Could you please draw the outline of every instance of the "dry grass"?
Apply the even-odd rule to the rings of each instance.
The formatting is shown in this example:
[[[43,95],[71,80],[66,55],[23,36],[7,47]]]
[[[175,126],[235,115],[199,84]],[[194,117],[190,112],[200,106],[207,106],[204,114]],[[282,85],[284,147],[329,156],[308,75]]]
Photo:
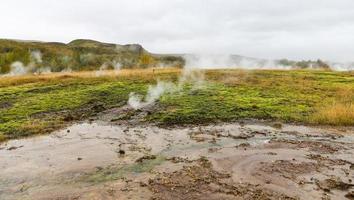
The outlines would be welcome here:
[[[342,125],[347,125],[349,126],[354,124],[354,104],[350,103],[346,104],[336,102],[331,105],[320,109],[312,116],[312,121],[319,124]]]
[[[153,79],[155,75],[173,74],[177,74],[181,73],[181,69],[177,68],[150,68],[146,69],[124,69],[117,71],[112,70],[100,71],[98,74],[98,71],[89,71],[73,72],[69,72],[51,73],[38,75],[30,74],[31,75],[18,76],[0,77],[0,87],[13,86],[29,83],[42,82],[48,82],[54,80],[59,80],[71,78],[96,78],[100,77],[107,78],[117,78],[121,77],[123,78],[132,77],[136,77],[149,80]]]
[[[322,106],[317,109],[317,112],[314,113],[311,118],[311,121],[318,124],[343,125],[347,125],[350,126],[354,125],[354,89],[349,87],[343,87],[338,89],[335,96],[335,100],[329,105],[324,107]]]

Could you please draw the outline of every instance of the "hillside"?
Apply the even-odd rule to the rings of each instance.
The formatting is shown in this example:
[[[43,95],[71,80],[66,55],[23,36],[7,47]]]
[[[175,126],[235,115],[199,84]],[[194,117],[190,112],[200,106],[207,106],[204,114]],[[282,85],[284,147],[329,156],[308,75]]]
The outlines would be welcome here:
[[[140,45],[134,44],[122,45],[98,42],[99,41],[79,39],[72,41],[67,44],[55,42],[23,41],[14,40],[0,39],[0,73],[3,74],[11,72],[16,73],[24,73],[43,72],[47,71],[58,72],[65,70],[71,70],[75,71],[88,70],[110,69],[119,68],[142,68],[164,66],[180,67],[184,65],[184,60],[180,57],[167,55],[151,54]]]
[[[151,53],[138,44],[130,44],[124,45],[100,42],[92,40],[82,39],[73,40],[67,44],[64,43],[16,40],[0,39],[0,74],[20,75],[30,73],[56,72],[67,71],[84,71],[118,69],[144,68],[155,67],[180,67],[209,68],[234,68],[257,69],[321,69],[337,71],[349,71],[353,70],[354,63],[349,64],[331,63],[320,60],[313,61],[309,60],[295,61],[285,59],[275,60],[271,60],[249,57],[238,55],[209,55],[187,54],[157,54]]]

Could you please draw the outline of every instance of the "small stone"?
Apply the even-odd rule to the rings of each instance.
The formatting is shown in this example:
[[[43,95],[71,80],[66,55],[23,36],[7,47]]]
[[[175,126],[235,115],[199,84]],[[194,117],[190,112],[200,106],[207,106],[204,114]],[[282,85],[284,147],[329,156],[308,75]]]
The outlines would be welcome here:
[[[121,155],[125,155],[125,151],[123,150],[119,150],[119,154]]]
[[[22,145],[18,147],[14,146],[7,148],[9,149],[6,149],[10,151],[15,150],[19,148],[22,148],[24,146]]]
[[[277,129],[281,129],[283,125],[281,124],[283,123],[277,122],[272,125],[272,126]]]
[[[354,164],[351,164],[349,168],[352,170],[354,170]]]
[[[352,200],[353,198],[354,200],[354,191],[352,191],[348,192],[345,196],[347,198]]]
[[[148,185],[146,183],[142,182],[140,182],[140,186],[142,187],[146,187]]]
[[[267,155],[277,155],[277,153],[273,152],[268,152]]]
[[[77,160],[79,160],[79,161],[83,159],[80,157],[78,157]]]

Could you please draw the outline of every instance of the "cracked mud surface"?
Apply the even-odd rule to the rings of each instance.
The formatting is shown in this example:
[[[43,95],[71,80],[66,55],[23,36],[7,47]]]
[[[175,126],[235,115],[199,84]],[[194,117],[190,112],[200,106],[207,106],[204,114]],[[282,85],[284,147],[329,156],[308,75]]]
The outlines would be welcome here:
[[[302,126],[286,125],[276,128],[262,123],[234,123],[184,127],[162,128],[150,124],[136,123],[135,124],[111,122],[105,119],[77,124],[49,135],[11,141],[0,145],[0,199],[202,199],[353,199],[354,184],[354,129],[314,128]]]

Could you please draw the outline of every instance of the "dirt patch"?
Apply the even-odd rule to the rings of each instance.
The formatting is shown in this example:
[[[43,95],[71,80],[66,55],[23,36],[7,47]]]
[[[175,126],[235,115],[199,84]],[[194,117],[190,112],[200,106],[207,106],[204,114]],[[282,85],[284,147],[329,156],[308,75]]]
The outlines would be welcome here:
[[[153,199],[207,199],[261,199],[295,199],[295,198],[267,190],[258,185],[244,184],[236,184],[231,182],[230,179],[231,175],[213,170],[210,162],[205,157],[198,160],[196,165],[183,167],[183,169],[172,173],[161,173],[155,178],[149,180],[148,188],[153,192]]]
[[[288,148],[307,148],[311,151],[327,154],[332,154],[338,151],[344,149],[340,146],[336,145],[336,146],[322,142],[318,141],[308,141],[280,139],[275,139],[270,141],[271,144],[280,144],[284,145],[284,144],[288,145]]]
[[[326,192],[329,192],[334,189],[340,190],[344,190],[345,191],[349,189],[354,187],[354,184],[347,183],[343,182],[340,178],[336,177],[328,179],[327,179],[320,181],[316,181],[316,185],[321,189]]]
[[[310,173],[316,171],[318,171],[320,167],[317,163],[309,162],[299,162],[284,160],[277,160],[274,162],[270,163],[266,163],[264,162],[260,163],[259,170],[265,172],[269,174],[279,175],[285,178],[292,179],[292,180],[296,179],[299,175],[304,174]]]
[[[12,105],[12,103],[8,102],[0,102],[0,110],[3,109],[7,109],[11,107]]]
[[[348,164],[349,165],[353,165],[352,163],[346,160],[340,159],[331,159],[327,157],[322,156],[317,154],[311,154],[307,155],[308,158],[316,161],[322,166],[331,166],[340,165],[344,165]]]

